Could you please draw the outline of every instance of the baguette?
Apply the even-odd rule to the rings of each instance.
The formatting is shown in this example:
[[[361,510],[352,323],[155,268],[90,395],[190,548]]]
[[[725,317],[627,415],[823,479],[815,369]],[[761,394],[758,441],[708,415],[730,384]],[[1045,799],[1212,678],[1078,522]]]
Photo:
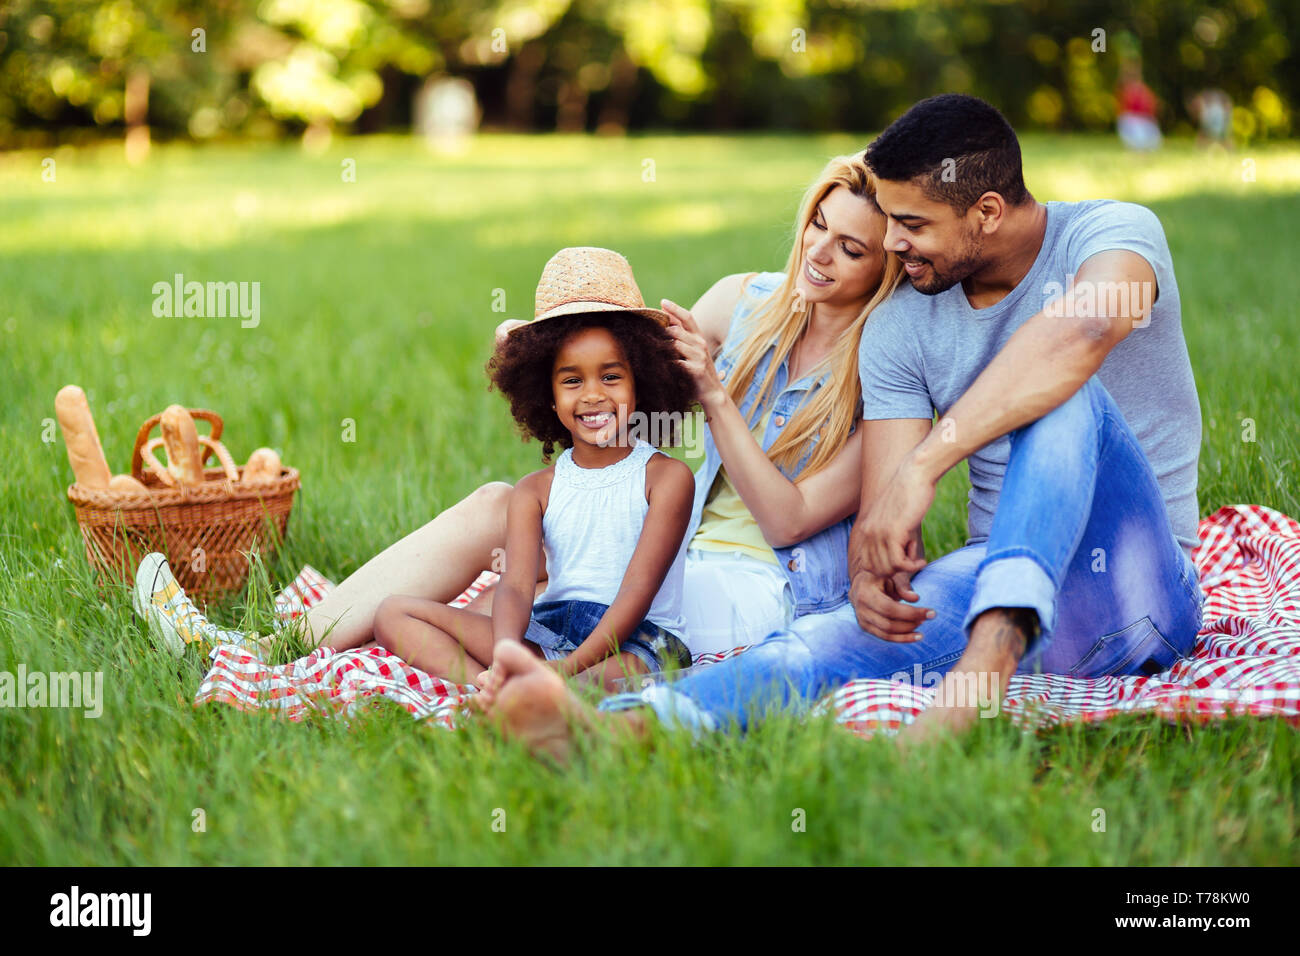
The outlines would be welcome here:
[[[258,449],[251,454],[241,476],[241,480],[245,483],[264,482],[279,478],[282,470],[281,461],[278,454],[272,449],[263,447]]]
[[[68,456],[77,484],[90,489],[107,489],[111,476],[84,391],[75,385],[67,385],[58,392],[55,399],[55,410],[65,441]]]
[[[203,483],[204,473],[197,431],[193,419],[183,405],[173,404],[163,411],[160,422],[162,434],[168,457],[168,469],[182,487],[190,487]]]

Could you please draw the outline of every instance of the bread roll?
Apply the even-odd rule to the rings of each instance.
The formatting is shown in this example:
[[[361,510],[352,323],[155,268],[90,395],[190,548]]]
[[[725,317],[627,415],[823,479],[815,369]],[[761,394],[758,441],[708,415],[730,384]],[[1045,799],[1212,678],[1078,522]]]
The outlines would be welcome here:
[[[148,488],[142,483],[130,475],[122,474],[112,477],[108,485],[108,490],[113,492],[124,493],[144,494],[148,493]]]
[[[58,392],[55,399],[55,409],[65,440],[69,460],[78,484],[86,488],[97,489],[107,489],[111,476],[84,391],[75,385],[67,385]]]
[[[173,404],[163,411],[160,422],[162,434],[168,457],[168,468],[182,487],[196,486],[204,481],[204,475],[197,431],[193,419],[183,405]]]
[[[272,449],[263,447],[258,449],[251,454],[244,468],[241,479],[244,483],[269,481],[280,477],[282,468],[281,461],[277,453]]]

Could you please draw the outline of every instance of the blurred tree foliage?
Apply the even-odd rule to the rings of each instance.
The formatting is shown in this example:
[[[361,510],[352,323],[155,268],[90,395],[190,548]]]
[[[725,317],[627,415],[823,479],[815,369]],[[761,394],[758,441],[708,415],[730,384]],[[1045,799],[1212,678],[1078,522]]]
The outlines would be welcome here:
[[[969,91],[996,103],[1016,125],[1027,128],[1100,129],[1114,123],[1114,85],[1123,59],[1140,57],[1145,79],[1160,99],[1165,129],[1191,130],[1187,103],[1199,89],[1226,90],[1237,106],[1233,127],[1240,140],[1289,134],[1300,87],[1298,0],[1019,0],[470,0],[4,0],[0,5],[0,145],[98,137],[141,120],[162,136],[276,135],[318,128],[381,130],[408,126],[413,98],[427,76],[462,75],[474,84],[488,124],[521,129],[617,130],[649,128],[879,129],[916,99],[941,91]]]

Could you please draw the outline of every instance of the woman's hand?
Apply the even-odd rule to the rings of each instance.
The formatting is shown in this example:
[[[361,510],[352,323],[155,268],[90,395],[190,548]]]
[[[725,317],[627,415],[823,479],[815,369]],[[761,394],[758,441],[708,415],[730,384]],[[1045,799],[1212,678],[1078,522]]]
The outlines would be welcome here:
[[[513,319],[507,319],[500,323],[496,328],[494,334],[494,343],[497,347],[505,340],[511,330],[516,327],[522,325],[527,324],[527,320]]]
[[[706,341],[690,311],[683,308],[670,300],[664,299],[660,305],[670,317],[668,332],[674,338],[679,356],[679,363],[687,370],[695,384],[698,399],[706,412],[711,412],[716,405],[726,399],[726,394]]]

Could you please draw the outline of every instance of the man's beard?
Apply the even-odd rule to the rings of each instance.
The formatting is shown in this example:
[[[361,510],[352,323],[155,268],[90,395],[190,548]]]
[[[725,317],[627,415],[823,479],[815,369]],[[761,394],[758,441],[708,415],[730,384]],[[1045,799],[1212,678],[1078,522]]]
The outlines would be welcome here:
[[[961,254],[944,272],[939,271],[930,260],[918,258],[899,259],[903,261],[922,262],[929,266],[930,275],[913,278],[909,274],[908,279],[916,291],[928,296],[937,295],[948,290],[974,273],[981,265],[982,237],[968,237]]]

